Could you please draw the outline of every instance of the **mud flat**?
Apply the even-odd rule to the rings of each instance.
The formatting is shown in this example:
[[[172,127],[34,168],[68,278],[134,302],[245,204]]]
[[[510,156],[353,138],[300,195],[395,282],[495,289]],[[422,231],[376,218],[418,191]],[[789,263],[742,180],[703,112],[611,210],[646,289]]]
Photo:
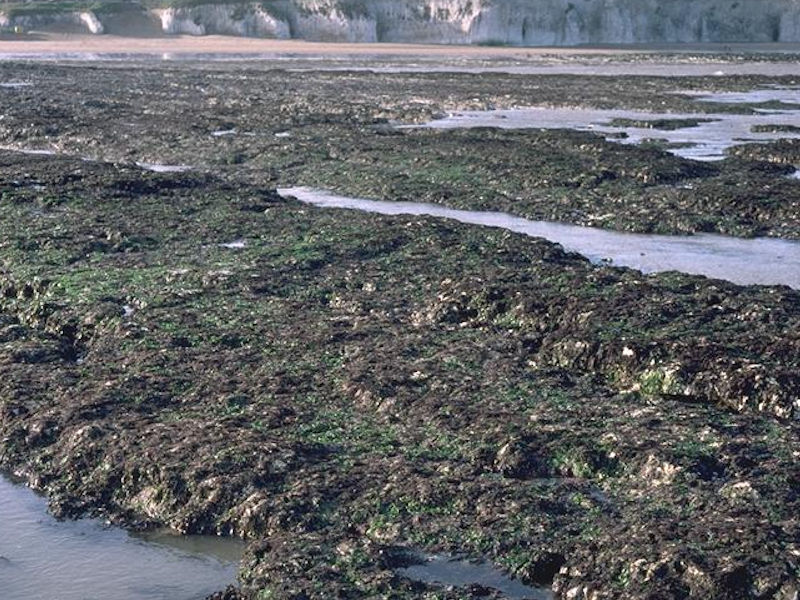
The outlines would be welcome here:
[[[797,85],[790,76],[589,78],[576,75],[441,74],[287,71],[256,61],[115,64],[0,63],[0,84],[0,88],[0,186],[0,463],[46,494],[56,517],[98,516],[118,525],[243,538],[247,545],[234,598],[499,598],[509,582],[560,598],[737,598],[790,600],[798,594],[800,485],[800,292],[785,285],[747,286],[673,271],[653,274],[591,262],[552,243],[509,231],[418,215],[381,215],[311,206],[277,195],[277,186],[327,186],[343,194],[510,214],[640,233],[713,232],[742,237],[800,238],[796,139],[733,147],[713,164],[675,156],[659,141],[626,146],[587,131],[478,129],[443,131],[398,128],[457,111],[539,106],[637,110],[658,114],[753,114],[751,100],[710,106],[695,95]],[[409,572],[415,557],[452,557],[495,575],[454,583]]]

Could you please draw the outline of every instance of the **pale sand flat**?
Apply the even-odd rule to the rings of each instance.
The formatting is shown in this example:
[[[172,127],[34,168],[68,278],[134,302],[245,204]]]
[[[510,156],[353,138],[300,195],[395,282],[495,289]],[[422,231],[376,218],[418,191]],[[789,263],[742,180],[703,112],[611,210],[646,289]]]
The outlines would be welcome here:
[[[639,53],[643,50],[598,48],[551,48],[466,46],[421,44],[375,43],[338,43],[252,38],[219,35],[195,36],[126,37],[111,35],[92,35],[43,33],[37,34],[30,39],[0,39],[0,54],[111,53],[171,54],[188,53],[304,55],[416,55],[461,57],[466,56],[474,58],[486,57],[525,58],[552,54],[577,55],[584,54]]]

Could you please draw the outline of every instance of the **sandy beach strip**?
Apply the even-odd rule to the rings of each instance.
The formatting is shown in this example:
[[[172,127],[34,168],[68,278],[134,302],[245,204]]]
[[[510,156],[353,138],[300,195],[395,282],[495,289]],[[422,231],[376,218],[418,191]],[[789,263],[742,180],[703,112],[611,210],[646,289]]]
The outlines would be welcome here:
[[[623,46],[529,47],[379,43],[316,42],[301,40],[270,39],[215,35],[200,36],[178,35],[147,37],[33,32],[22,35],[5,35],[0,38],[0,54],[110,53],[140,53],[145,54],[184,53],[306,55],[418,55],[447,57],[496,58],[529,58],[547,56],[555,54],[568,56],[589,55],[615,55],[670,52],[709,52],[714,53],[765,52],[800,53],[800,44],[672,44]]]
[[[385,55],[418,55],[448,57],[495,58],[526,58],[556,54],[573,55],[584,55],[642,53],[642,49],[511,47],[468,46],[421,44],[377,43],[350,43],[314,42],[302,40],[269,39],[214,35],[200,36],[181,35],[153,37],[127,37],[112,35],[49,34],[24,35],[15,38],[10,36],[0,39],[0,54],[45,54],[78,53],[116,54],[123,53],[148,54],[260,54],[296,56],[341,55],[362,55],[366,56]]]

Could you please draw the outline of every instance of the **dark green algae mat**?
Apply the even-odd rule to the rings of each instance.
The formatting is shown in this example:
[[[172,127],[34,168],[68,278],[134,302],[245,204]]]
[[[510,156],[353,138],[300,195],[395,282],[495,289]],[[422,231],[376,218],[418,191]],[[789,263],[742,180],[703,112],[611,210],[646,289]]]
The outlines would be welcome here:
[[[243,536],[250,544],[240,575],[242,596],[258,598],[476,598],[491,592],[478,586],[450,589],[408,581],[394,573],[408,551],[441,552],[491,560],[526,583],[552,585],[558,598],[793,598],[798,586],[800,489],[797,397],[800,391],[800,293],[784,287],[744,287],[675,273],[645,276],[631,270],[597,267],[546,242],[510,233],[427,218],[379,216],[313,208],[280,198],[269,188],[193,173],[151,173],[132,166],[3,153],[0,162],[0,466],[19,472],[48,494],[57,515],[99,514],[134,528],[163,523],[180,531]]]
[[[789,177],[800,163],[800,139],[788,139],[733,147],[726,160],[705,164],[671,155],[661,130],[702,120],[709,113],[750,114],[774,106],[756,102],[728,104],[699,101],[695,94],[797,86],[796,78],[757,76],[677,77],[474,74],[443,73],[289,72],[284,61],[104,63],[58,64],[0,62],[0,81],[30,84],[19,88],[0,88],[0,146],[45,150],[102,160],[187,165],[240,181],[259,182],[267,187],[305,185],[331,189],[345,195],[391,200],[427,201],[461,209],[506,211],[524,217],[646,233],[714,232],[742,237],[765,236],[800,239],[800,182]],[[394,124],[420,124],[455,111],[526,107],[622,109],[653,112],[652,139],[641,145],[624,145],[587,131],[485,128],[445,131],[394,128]],[[695,113],[694,121],[675,121],[671,113]]]

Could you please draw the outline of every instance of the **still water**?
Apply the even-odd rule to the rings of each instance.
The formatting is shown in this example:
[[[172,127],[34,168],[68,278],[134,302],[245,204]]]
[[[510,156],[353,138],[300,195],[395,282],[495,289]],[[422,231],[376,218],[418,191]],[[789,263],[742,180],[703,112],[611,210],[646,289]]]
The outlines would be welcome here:
[[[753,114],[707,113],[656,113],[639,111],[540,107],[479,111],[457,111],[443,118],[426,123],[424,127],[439,129],[486,127],[509,129],[537,128],[542,129],[570,129],[595,132],[606,135],[608,140],[624,144],[639,144],[645,141],[657,139],[668,145],[669,152],[687,159],[710,161],[725,159],[728,149],[741,144],[770,142],[775,140],[800,138],[800,89],[775,87],[739,93],[702,94],[682,92],[706,103],[750,105]],[[648,127],[621,125],[620,120],[645,123],[665,119],[694,119],[700,121],[696,124],[669,130]],[[779,126],[789,126],[787,131],[768,130]],[[761,108],[766,103],[779,103],[765,105],[779,108]]]
[[[58,521],[48,513],[46,500],[29,489],[0,475],[0,599],[12,600],[200,600],[234,582],[243,547],[240,541],[209,536],[178,536],[159,531],[142,536],[133,535],[120,528],[105,526],[100,520]]]
[[[686,236],[635,234],[543,221],[535,221],[499,212],[470,211],[454,209],[436,204],[382,201],[347,197],[305,187],[292,187],[277,190],[284,197],[294,197],[303,202],[321,207],[344,208],[389,215],[424,215],[454,219],[460,222],[501,228],[511,231],[545,239],[561,244],[566,250],[580,253],[594,262],[634,268],[645,273],[676,271],[722,279],[743,285],[758,284],[776,285],[780,283],[800,290],[800,242],[769,238],[744,239],[712,234],[701,234]]]
[[[412,580],[444,586],[463,587],[476,585],[498,591],[503,597],[512,600],[553,600],[554,595],[549,589],[542,587],[532,587],[523,584],[519,581],[510,577],[486,561],[478,562],[466,560],[444,555],[420,556],[419,563],[395,570],[399,575]]]

